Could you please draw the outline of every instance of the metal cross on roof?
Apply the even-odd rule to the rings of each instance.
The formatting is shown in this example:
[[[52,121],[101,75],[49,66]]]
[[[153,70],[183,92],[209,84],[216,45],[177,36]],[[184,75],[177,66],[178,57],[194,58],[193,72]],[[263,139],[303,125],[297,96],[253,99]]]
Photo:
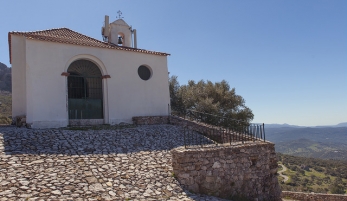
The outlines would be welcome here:
[[[122,12],[120,10],[116,13],[118,13],[118,17],[116,18],[121,19],[124,18],[120,15],[122,15]]]

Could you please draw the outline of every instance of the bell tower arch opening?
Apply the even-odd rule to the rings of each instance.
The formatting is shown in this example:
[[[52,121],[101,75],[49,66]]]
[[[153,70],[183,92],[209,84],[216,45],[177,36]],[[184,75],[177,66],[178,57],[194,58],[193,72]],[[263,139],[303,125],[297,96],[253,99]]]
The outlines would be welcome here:
[[[123,41],[125,41],[125,37],[123,33],[121,32],[119,32],[117,38],[118,36],[118,42],[116,43],[120,46],[123,46]]]

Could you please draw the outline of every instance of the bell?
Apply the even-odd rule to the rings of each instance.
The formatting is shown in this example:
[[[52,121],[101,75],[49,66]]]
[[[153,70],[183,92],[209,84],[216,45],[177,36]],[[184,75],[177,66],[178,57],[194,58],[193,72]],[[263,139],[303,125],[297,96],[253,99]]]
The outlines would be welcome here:
[[[123,44],[121,35],[119,38],[118,36],[118,43],[119,45]]]

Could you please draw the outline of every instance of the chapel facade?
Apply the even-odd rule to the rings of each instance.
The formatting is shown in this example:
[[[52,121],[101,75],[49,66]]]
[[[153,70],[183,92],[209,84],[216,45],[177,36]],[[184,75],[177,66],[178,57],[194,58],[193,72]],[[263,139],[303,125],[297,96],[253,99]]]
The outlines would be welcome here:
[[[27,124],[34,128],[44,128],[65,127],[69,125],[83,125],[131,123],[134,116],[164,116],[169,114],[170,102],[168,80],[167,53],[146,50],[137,48],[136,31],[121,18],[109,24],[107,15],[102,29],[103,41],[90,37],[66,28],[61,28],[30,32],[9,32],[8,37],[9,42],[10,62],[12,66],[12,117],[25,115]]]

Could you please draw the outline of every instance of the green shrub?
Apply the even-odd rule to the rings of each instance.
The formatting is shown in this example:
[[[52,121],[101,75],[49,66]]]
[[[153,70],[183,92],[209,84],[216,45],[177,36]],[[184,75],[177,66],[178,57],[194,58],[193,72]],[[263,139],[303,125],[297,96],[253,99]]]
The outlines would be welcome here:
[[[6,117],[0,115],[0,124],[5,125],[3,124],[8,125],[9,125],[13,122],[12,121],[10,118]]]

